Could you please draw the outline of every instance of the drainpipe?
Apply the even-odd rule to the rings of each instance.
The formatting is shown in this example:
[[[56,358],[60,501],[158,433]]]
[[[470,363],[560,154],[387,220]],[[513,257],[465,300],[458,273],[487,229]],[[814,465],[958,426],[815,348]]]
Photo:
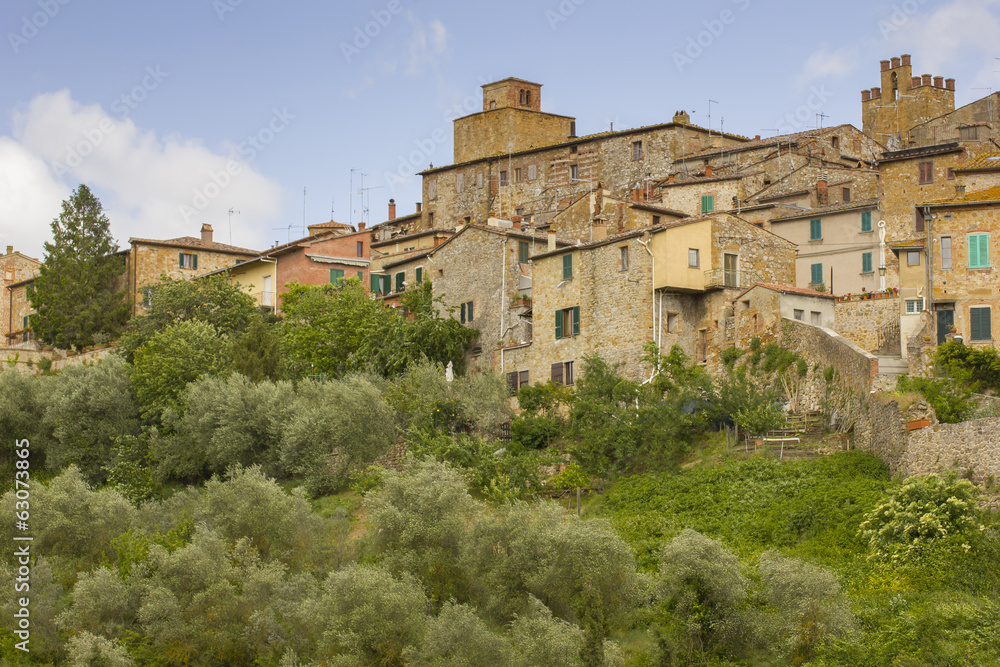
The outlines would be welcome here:
[[[651,316],[651,327],[656,327],[656,298],[655,275],[655,258],[649,246],[652,240],[652,233],[648,241],[644,242],[640,239],[637,239],[638,243],[641,244],[649,255],[651,260],[651,301],[652,305]],[[640,384],[646,384],[650,382],[655,378],[656,372],[654,368],[649,378]],[[656,331],[652,332],[653,343],[657,341]]]
[[[924,207],[926,245],[926,272],[927,292],[925,300],[925,308],[928,313],[928,324],[931,324],[931,317],[933,302],[933,281],[932,258],[932,238],[931,231],[932,219],[929,206]],[[937,341],[936,320],[933,327],[935,337],[934,340]]]
[[[505,320],[504,315],[505,303],[506,275],[506,248],[508,239],[505,234],[501,243],[502,265],[502,286],[500,298],[500,338],[497,343],[502,343],[502,339],[506,333],[505,328]],[[501,370],[501,374],[505,373],[504,356],[504,350],[502,346],[500,352]]]

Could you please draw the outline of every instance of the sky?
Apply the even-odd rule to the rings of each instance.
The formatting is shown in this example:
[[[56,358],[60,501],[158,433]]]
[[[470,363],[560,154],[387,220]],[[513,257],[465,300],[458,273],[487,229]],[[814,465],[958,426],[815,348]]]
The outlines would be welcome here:
[[[212,224],[217,241],[260,250],[304,235],[303,225],[327,221],[374,224],[386,219],[388,199],[395,198],[399,215],[413,212],[420,197],[420,170],[452,163],[452,119],[483,109],[480,85],[511,76],[542,83],[542,110],[575,117],[578,135],[666,122],[680,109],[690,112],[693,123],[753,138],[845,123],[861,126],[860,90],[879,85],[879,60],[912,53],[913,71],[956,78],[956,107],[1000,89],[1000,0],[847,0],[838,3],[768,2],[764,0],[708,0],[701,2],[613,2],[609,0],[512,0],[502,3],[401,0],[345,2],[251,0],[5,0],[0,7],[0,236],[4,244],[41,259],[61,202],[85,182],[101,199],[120,247],[130,239],[197,236],[203,223]]]

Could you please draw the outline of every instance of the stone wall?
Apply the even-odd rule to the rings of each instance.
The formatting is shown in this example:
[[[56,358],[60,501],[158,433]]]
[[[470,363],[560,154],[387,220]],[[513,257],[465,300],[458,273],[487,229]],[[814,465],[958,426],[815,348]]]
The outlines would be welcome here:
[[[990,487],[1000,480],[1000,416],[951,424],[937,424],[910,432],[908,444],[900,459],[900,471],[903,476],[930,474],[948,470],[957,470],[979,486]]]
[[[878,374],[878,360],[872,355],[832,330],[791,319],[784,319],[782,328],[783,346],[799,354],[812,364],[818,364],[822,370],[831,366],[837,371],[840,384],[848,390],[861,395],[867,395],[871,389],[873,378]]]
[[[92,350],[70,356],[68,351],[64,350],[47,351],[31,349],[9,348],[0,348],[0,371],[12,370],[24,374],[40,374],[38,364],[44,357],[53,360],[50,370],[54,371],[63,369],[68,366],[94,362],[107,357],[114,352],[114,348],[109,347]]]
[[[862,299],[838,300],[835,304],[835,323],[833,327],[839,334],[866,351],[873,352],[879,347],[878,331],[899,320],[899,301],[897,297],[893,297]]]

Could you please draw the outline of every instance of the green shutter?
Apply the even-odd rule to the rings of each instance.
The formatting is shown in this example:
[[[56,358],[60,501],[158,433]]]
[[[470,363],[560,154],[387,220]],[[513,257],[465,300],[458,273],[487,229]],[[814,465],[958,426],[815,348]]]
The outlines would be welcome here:
[[[344,275],[344,270],[340,269],[330,269],[330,284],[336,284],[343,281]]]
[[[868,232],[872,231],[871,218],[871,211],[863,211],[862,214],[862,225],[861,232]]]
[[[819,240],[822,238],[822,234],[821,219],[812,219],[810,222],[810,240]]]
[[[822,263],[816,263],[811,265],[811,285],[817,285],[822,284],[823,278],[823,267]]]
[[[579,335],[580,331],[580,307],[578,306],[572,308],[573,314],[573,335],[575,336]]]
[[[573,275],[572,258],[572,253],[563,256],[563,280],[568,280],[572,279]]]
[[[417,284],[420,284],[422,281],[422,275],[423,271],[422,267],[419,267],[415,269],[415,279]]]
[[[518,246],[518,259],[520,263],[527,263],[529,256],[529,245],[527,241],[519,241]]]
[[[867,273],[872,271],[872,252],[862,253],[862,272]]]
[[[460,307],[460,322],[465,324],[466,320],[466,304],[462,303]]]
[[[714,211],[714,196],[710,195],[702,196],[701,201],[701,205],[702,213],[710,213]]]
[[[391,290],[391,276],[387,274],[382,276],[382,294],[388,294]]]
[[[555,338],[559,339],[564,337],[563,324],[563,311],[558,309],[555,313]]]
[[[396,275],[396,292],[403,292],[404,290],[405,275],[405,271],[403,272],[398,272]]]
[[[363,271],[357,271],[357,276],[358,280],[362,282],[363,285]]]
[[[970,308],[970,330],[971,340],[991,340],[991,308]]]
[[[380,283],[380,276],[376,274],[370,274],[370,289],[371,293],[376,294],[380,293],[379,287]]]
[[[184,268],[184,253],[180,253],[179,256],[179,268]]]
[[[988,234],[970,234],[968,238],[969,250],[969,262],[968,264],[970,268],[985,268],[989,266],[988,247]]]
[[[467,320],[471,322],[474,320],[474,305],[473,301],[469,301],[467,305]]]
[[[197,254],[193,254],[192,257],[192,269],[197,270],[198,266],[198,258]]]

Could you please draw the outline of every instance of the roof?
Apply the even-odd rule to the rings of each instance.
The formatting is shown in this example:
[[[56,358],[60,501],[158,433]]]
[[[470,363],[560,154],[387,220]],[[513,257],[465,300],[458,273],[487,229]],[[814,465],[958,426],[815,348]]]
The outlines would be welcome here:
[[[757,283],[744,291],[733,300],[737,300],[752,290],[758,287],[783,293],[814,297],[820,297],[830,299],[836,299],[834,295],[824,292],[820,292],[812,289],[771,283]]]
[[[614,243],[631,238],[641,236],[655,228],[661,227],[663,224],[634,229],[607,236],[605,238],[585,243],[581,243],[567,247],[550,250],[530,256],[530,259],[534,260],[562,254],[563,252],[581,249],[591,249]]]
[[[19,251],[13,251],[6,254],[0,254],[0,261],[4,258],[10,258],[16,256],[20,256],[20,257],[36,264],[40,264],[40,260],[29,256]]]
[[[931,145],[895,151],[889,151],[885,152],[879,161],[883,162],[898,161],[933,155],[964,151],[958,142],[950,142],[950,143]]]
[[[631,202],[630,205],[632,208],[652,211],[652,212],[661,213],[682,217],[687,217],[689,214],[676,210],[667,208],[662,206],[658,206],[644,202]]]
[[[923,250],[925,246],[925,239],[918,237],[916,238],[908,239],[896,242],[890,245],[890,250]]]
[[[376,248],[429,235],[440,233],[455,234],[453,229],[442,228],[440,229],[429,229],[405,235],[393,237],[388,240],[371,243],[371,248]]]
[[[248,249],[220,243],[205,243],[199,238],[188,236],[164,240],[136,238],[130,238],[129,242],[134,245],[138,243],[144,244],[183,248],[188,249],[199,249],[230,254],[236,254],[253,256],[261,254],[259,250]]]
[[[38,276],[32,276],[32,277],[16,282],[5,285],[6,289],[11,289],[25,285],[29,284],[35,281]]]
[[[785,220],[799,219],[829,213],[843,212],[858,209],[877,208],[880,201],[876,198],[860,200],[845,202],[809,209],[789,214],[780,215],[770,220],[773,222]]]
[[[416,212],[406,215],[400,216],[371,225],[367,229],[368,231],[384,225],[389,225],[413,218],[418,218],[422,216],[422,212]]]
[[[968,205],[994,203],[1000,203],[1000,185],[996,185],[989,188],[968,193],[958,196],[925,202],[926,205],[940,206],[955,205]]]
[[[458,237],[469,230],[474,230],[526,240],[531,240],[542,243],[548,243],[548,235],[540,235],[532,234],[516,229],[495,227],[479,224],[468,224],[463,227],[437,246],[422,253],[410,255],[405,258],[383,265],[383,269],[390,268],[420,258],[431,256],[447,246]],[[565,247],[577,245],[578,241],[557,237],[556,243]]]
[[[316,224],[311,224],[307,226],[310,230],[313,229],[349,229],[354,230],[353,224],[341,223],[331,220],[332,221]]]
[[[967,161],[960,166],[954,168],[953,171],[957,172],[978,171],[991,171],[1000,170],[1000,152],[992,152],[980,155],[973,159]]]
[[[740,180],[748,176],[762,173],[759,171],[742,171],[727,175],[700,176],[686,177],[682,180],[675,179],[674,182],[669,182],[669,177],[659,181],[656,185],[661,188],[666,188],[714,182],[733,180]]]
[[[775,146],[780,142],[786,144],[796,142],[800,139],[825,135],[841,128],[850,128],[857,131],[851,124],[842,124],[834,127],[807,130],[800,132],[776,136],[768,138],[751,140],[738,144],[721,148],[712,147],[695,153],[687,154],[684,158],[695,158],[706,157],[717,154],[739,152]]]
[[[404,258],[391,262],[382,265],[381,270],[390,269],[417,259],[421,259],[430,256],[436,248],[422,252],[409,255]],[[380,273],[377,269],[374,273]]]
[[[507,77],[496,81],[484,84],[480,87],[484,88],[506,82],[513,81],[525,83],[527,84],[541,87],[543,85],[516,77]]]

